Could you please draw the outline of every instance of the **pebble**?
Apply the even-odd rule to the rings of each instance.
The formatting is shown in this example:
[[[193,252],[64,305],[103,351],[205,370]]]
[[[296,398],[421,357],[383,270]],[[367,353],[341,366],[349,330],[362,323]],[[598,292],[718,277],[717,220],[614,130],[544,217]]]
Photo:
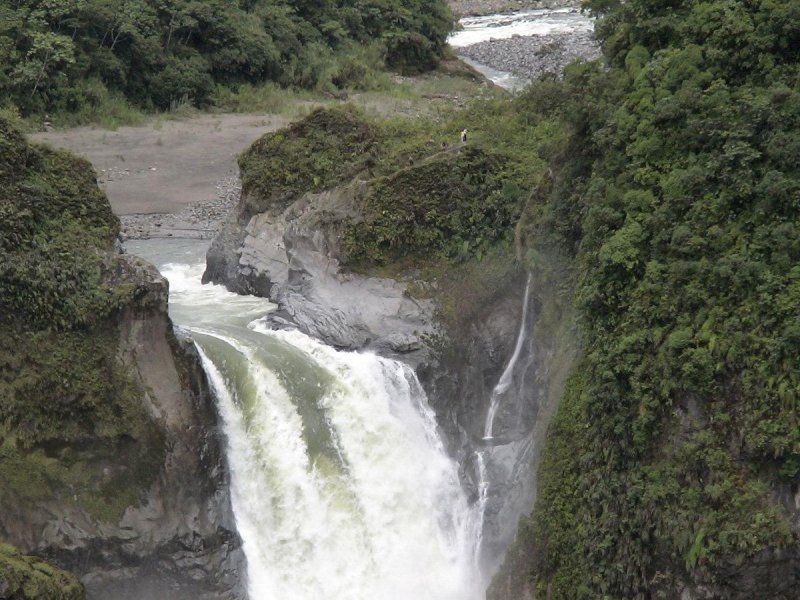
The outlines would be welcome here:
[[[593,60],[602,57],[601,49],[591,32],[576,32],[529,36],[517,36],[506,39],[489,40],[458,49],[458,53],[477,62],[499,70],[509,72],[526,79],[536,79],[547,73],[560,74],[565,66],[576,59]]]
[[[195,203],[187,206],[177,213],[163,213],[128,215],[120,217],[122,239],[148,239],[152,237],[184,237],[202,239],[213,239],[220,225],[237,206],[241,191],[241,184],[238,177],[231,176],[217,182],[216,186],[217,196],[210,201]]]

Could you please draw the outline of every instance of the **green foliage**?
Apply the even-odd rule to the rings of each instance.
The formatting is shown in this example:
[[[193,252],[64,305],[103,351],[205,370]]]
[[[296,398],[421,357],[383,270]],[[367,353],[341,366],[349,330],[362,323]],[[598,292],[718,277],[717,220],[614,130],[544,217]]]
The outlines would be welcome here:
[[[0,482],[0,512],[23,509],[29,504],[67,496],[99,520],[118,520],[127,506],[138,504],[142,490],[149,486],[163,463],[164,438],[146,410],[139,390],[117,358],[119,333],[110,318],[134,299],[135,289],[130,283],[117,283],[119,266],[112,246],[120,225],[103,193],[97,188],[91,164],[66,153],[28,144],[6,118],[0,116]]]
[[[119,94],[143,109],[167,109],[183,101],[200,106],[208,105],[217,85],[229,87],[273,81],[285,86],[312,88],[359,86],[368,76],[368,71],[388,65],[400,70],[425,70],[435,67],[445,47],[446,37],[453,25],[452,16],[442,0],[361,0],[354,4],[326,0],[310,4],[300,1],[268,0],[55,0],[0,1],[0,94],[10,98],[25,115],[45,113],[84,113],[101,110],[103,96]],[[366,47],[372,48],[368,62],[355,58]]]
[[[243,209],[246,216],[275,207],[284,208],[304,192],[328,189],[349,180],[368,165],[376,144],[378,133],[373,125],[352,107],[318,109],[306,118],[276,132],[265,135],[240,156],[239,163],[242,175]]]
[[[14,600],[84,600],[86,596],[83,586],[73,574],[55,567],[36,557],[24,555],[12,546],[0,543],[0,588],[3,598]]]
[[[119,305],[120,299],[117,291],[103,284],[104,270],[111,268],[100,256],[109,249],[118,232],[119,224],[104,195],[96,186],[93,169],[87,162],[66,152],[28,145],[18,132],[6,120],[0,119],[0,183],[2,187],[0,207],[0,324],[20,320],[39,328],[66,329],[87,324],[108,314]]]
[[[387,264],[409,255],[440,254],[451,259],[463,259],[482,252],[507,234],[518,214],[521,189],[504,183],[501,176],[504,165],[503,158],[487,154],[479,148],[469,147],[458,153],[445,153],[376,181],[365,199],[362,211],[363,221],[351,224],[346,230],[343,245],[347,262],[352,265]]]
[[[574,283],[585,355],[551,426],[540,472],[536,511],[514,553],[530,552],[540,593],[552,598],[674,597],[686,582],[718,588],[723,597],[737,597],[736,564],[764,570],[763,558],[795,553],[799,542],[782,507],[772,499],[775,486],[796,485],[800,474],[800,365],[797,360],[800,258],[800,106],[797,2],[648,2],[589,2],[602,19],[597,26],[611,70],[580,64],[568,69],[563,82],[541,81],[518,100],[526,111],[559,117],[569,135],[542,149],[554,166],[523,215],[523,234],[533,256],[538,246],[555,245],[574,260],[578,270]],[[792,582],[770,581],[767,596],[792,598]]]

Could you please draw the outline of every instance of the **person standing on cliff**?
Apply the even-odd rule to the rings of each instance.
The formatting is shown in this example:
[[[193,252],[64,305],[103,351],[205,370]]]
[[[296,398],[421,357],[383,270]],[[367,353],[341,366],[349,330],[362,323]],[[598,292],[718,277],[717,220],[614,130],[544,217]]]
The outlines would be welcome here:
[[[460,135],[460,138],[462,143],[466,143],[467,141],[467,128],[463,129]]]

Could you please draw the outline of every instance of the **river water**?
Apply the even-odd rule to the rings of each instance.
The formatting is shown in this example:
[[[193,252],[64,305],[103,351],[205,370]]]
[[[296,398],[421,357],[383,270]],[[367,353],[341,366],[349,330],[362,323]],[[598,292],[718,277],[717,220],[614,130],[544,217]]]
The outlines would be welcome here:
[[[192,332],[216,397],[225,429],[234,513],[248,563],[248,592],[254,600],[480,600],[486,587],[475,564],[478,539],[476,506],[470,506],[458,478],[458,465],[446,454],[433,413],[413,371],[401,363],[366,353],[339,352],[298,332],[269,330],[260,319],[275,306],[263,299],[232,294],[220,286],[200,284],[207,241],[165,240],[129,241],[125,249],[154,263],[170,283],[170,314],[175,324]]]
[[[483,41],[507,39],[517,36],[521,37],[586,32],[592,32],[594,21],[574,8],[550,9],[527,10],[503,14],[498,14],[475,17],[465,17],[460,20],[461,29],[453,33],[448,39],[448,43],[457,50]],[[471,65],[493,82],[504,88],[514,90],[523,87],[528,81],[510,73],[492,68],[464,57],[461,59]]]

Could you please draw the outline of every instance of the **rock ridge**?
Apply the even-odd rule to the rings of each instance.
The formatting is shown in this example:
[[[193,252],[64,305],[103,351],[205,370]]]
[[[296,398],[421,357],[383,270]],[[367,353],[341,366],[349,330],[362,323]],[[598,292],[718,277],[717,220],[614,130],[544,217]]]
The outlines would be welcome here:
[[[360,275],[343,269],[341,242],[346,221],[359,218],[358,203],[370,186],[367,182],[356,180],[320,193],[305,193],[284,209],[274,209],[253,215],[243,227],[236,219],[228,221],[209,249],[203,281],[225,284],[231,291],[267,297],[279,306],[266,319],[275,328],[293,327],[338,349],[353,350],[372,349],[388,356],[402,356],[404,361],[416,365],[428,359],[429,351],[423,340],[434,333],[432,301],[413,299],[406,291],[407,283],[387,278]]]

